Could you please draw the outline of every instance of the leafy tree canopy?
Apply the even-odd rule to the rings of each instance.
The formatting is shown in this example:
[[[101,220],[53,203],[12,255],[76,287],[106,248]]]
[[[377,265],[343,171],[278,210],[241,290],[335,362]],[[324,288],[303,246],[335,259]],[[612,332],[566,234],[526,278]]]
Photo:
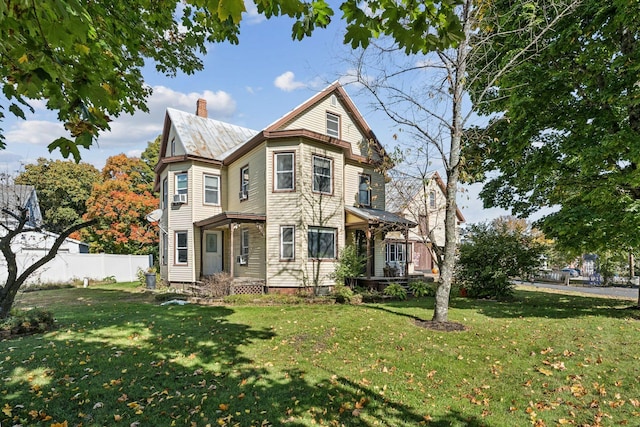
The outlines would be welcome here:
[[[147,61],[153,62],[157,70],[171,76],[180,71],[190,74],[204,67],[199,55],[206,54],[208,43],[228,41],[237,44],[242,14],[245,10],[244,0],[136,0],[99,0],[87,2],[79,0],[42,0],[35,3],[25,0],[0,2],[0,73],[6,105],[0,105],[0,121],[7,107],[14,116],[25,118],[24,109],[33,111],[30,100],[43,100],[49,110],[55,111],[72,138],[60,137],[49,145],[49,151],[59,150],[64,157],[72,156],[77,162],[81,157],[79,147],[89,148],[100,131],[109,129],[109,121],[123,113],[133,114],[136,110],[147,111],[146,101],[152,90],[143,83],[142,68]],[[460,39],[460,25],[453,11],[459,0],[434,1],[346,0],[340,6],[347,24],[345,41],[355,46],[366,46],[371,38],[383,34],[392,35],[408,51],[414,52],[451,44]],[[282,15],[294,18],[292,37],[298,39],[309,36],[316,27],[327,27],[334,12],[325,0],[253,0],[259,12],[269,18]],[[0,131],[0,149],[6,146]]]
[[[76,163],[72,161],[51,160],[40,157],[35,164],[26,164],[23,171],[15,179],[15,183],[32,185],[36,190],[44,222],[43,228],[54,233],[60,233],[67,228],[79,222],[86,211],[85,203],[91,192],[93,185],[100,180],[100,173],[95,167],[87,163]]]
[[[571,15],[558,21],[557,30],[538,39],[538,52],[498,80],[490,100],[479,106],[482,113],[497,115],[466,153],[466,159],[476,160],[488,179],[481,194],[486,206],[510,207],[515,214],[526,216],[546,206],[558,209],[539,222],[546,235],[554,238],[558,244],[578,251],[603,249],[608,247],[631,248],[640,246],[640,172],[640,87],[638,77],[640,71],[639,2],[583,0]],[[501,21],[502,35],[494,33],[496,26],[479,27],[484,36],[495,36],[485,54],[485,61],[477,63],[474,72],[490,74],[491,70],[509,61],[521,46],[521,41],[504,30],[518,26],[525,20],[534,28],[538,24],[536,8],[523,1],[519,20]],[[501,12],[513,7],[510,1],[498,1],[490,4]],[[481,88],[476,87],[472,99]]]

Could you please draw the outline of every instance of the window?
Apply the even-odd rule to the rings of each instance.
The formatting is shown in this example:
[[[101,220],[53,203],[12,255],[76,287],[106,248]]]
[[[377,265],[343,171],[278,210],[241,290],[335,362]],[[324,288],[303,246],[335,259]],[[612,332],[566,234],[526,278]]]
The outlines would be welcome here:
[[[397,263],[404,263],[408,257],[406,256],[405,243],[397,242],[392,243],[386,243],[385,262],[390,264]],[[410,249],[410,243],[409,246]]]
[[[175,142],[175,138],[176,137],[172,138],[170,146],[170,156],[175,156],[176,147]]]
[[[210,234],[206,234],[206,249],[205,249],[207,253],[217,253],[218,251],[218,235],[214,233]]]
[[[327,135],[336,138],[340,138],[340,116],[330,112],[326,112],[326,119]]]
[[[162,259],[161,260],[161,265],[167,265],[168,261],[168,237],[167,233],[163,232],[161,232],[161,245],[162,249],[161,254]]]
[[[325,194],[332,194],[332,160],[323,157],[313,156],[313,191]]]
[[[175,181],[176,189],[175,194],[185,194],[185,196],[188,192],[188,174],[186,173],[179,173],[175,175]]]
[[[294,153],[276,153],[275,156],[276,169],[275,184],[275,190],[294,190]]]
[[[295,226],[281,226],[280,231],[280,260],[291,260],[295,259]]]
[[[240,255],[244,260],[243,264],[246,264],[248,260],[249,250],[249,230],[247,229],[242,229],[241,232],[240,253]]]
[[[437,208],[436,207],[436,195],[435,191],[430,191],[429,196],[429,207],[433,209]]]
[[[358,199],[358,203],[363,206],[371,206],[371,197],[370,176],[368,175],[359,175]]]
[[[335,242],[336,242],[336,229],[318,228],[311,227],[308,232],[308,255],[310,258],[327,259],[334,259],[336,252]]]
[[[220,185],[219,187],[220,180],[220,176],[208,175],[204,175],[204,203],[209,204],[218,205],[220,196]]]
[[[248,199],[249,189],[249,166],[243,166],[240,171],[240,194],[239,198],[242,200]]]
[[[166,209],[168,205],[168,180],[166,177],[163,179],[162,186],[162,205],[161,205],[163,209]]]
[[[177,231],[175,234],[175,264],[187,264],[188,260],[188,250],[187,241],[188,233],[185,231]]]

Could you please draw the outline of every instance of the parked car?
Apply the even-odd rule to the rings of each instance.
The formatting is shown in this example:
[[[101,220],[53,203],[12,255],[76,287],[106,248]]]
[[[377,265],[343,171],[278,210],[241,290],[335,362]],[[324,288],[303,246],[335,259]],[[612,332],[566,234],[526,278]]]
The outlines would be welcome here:
[[[563,268],[561,271],[570,275],[570,277],[576,277],[580,276],[580,272],[579,270],[567,267],[568,268]]]

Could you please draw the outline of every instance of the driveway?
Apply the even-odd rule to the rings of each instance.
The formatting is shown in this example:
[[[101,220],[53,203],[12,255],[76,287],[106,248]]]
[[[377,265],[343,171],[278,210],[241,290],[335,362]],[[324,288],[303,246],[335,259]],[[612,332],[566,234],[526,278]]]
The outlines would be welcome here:
[[[591,285],[562,285],[538,282],[526,282],[516,281],[515,283],[520,286],[528,287],[552,289],[567,292],[589,294],[625,299],[638,300],[639,291],[637,287],[606,287]]]

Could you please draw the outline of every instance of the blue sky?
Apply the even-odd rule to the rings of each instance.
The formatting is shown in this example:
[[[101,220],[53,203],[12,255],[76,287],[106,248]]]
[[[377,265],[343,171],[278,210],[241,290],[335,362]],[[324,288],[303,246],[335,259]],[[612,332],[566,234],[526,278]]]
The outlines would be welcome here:
[[[291,39],[291,20],[284,18],[265,20],[249,12],[243,20],[239,45],[223,44],[212,45],[204,60],[205,70],[192,75],[179,74],[176,78],[168,78],[147,67],[144,73],[146,82],[155,91],[148,101],[149,113],[140,112],[132,116],[127,115],[113,119],[111,132],[104,133],[89,151],[82,151],[83,160],[101,168],[109,156],[122,153],[132,156],[138,156],[150,141],[162,132],[165,109],[169,107],[194,113],[197,98],[206,98],[209,117],[257,130],[263,128],[295,107],[329,84],[349,73],[349,47],[343,45],[343,28],[338,11],[328,29],[316,29],[312,37],[297,42]],[[61,124],[57,122],[53,113],[44,109],[42,103],[34,102],[35,114],[27,116],[27,120],[15,120],[9,113],[2,124],[8,148],[0,152],[0,166],[4,171],[15,172],[23,164],[35,162],[38,157],[63,158],[57,152],[49,153],[47,146],[53,139],[66,134]],[[384,146],[390,149],[395,143],[393,122],[371,107],[373,100],[353,86],[346,86],[347,91]],[[492,218],[505,213],[501,210],[484,210],[477,196],[479,186],[475,185],[459,196],[459,204],[468,222],[472,223]]]

